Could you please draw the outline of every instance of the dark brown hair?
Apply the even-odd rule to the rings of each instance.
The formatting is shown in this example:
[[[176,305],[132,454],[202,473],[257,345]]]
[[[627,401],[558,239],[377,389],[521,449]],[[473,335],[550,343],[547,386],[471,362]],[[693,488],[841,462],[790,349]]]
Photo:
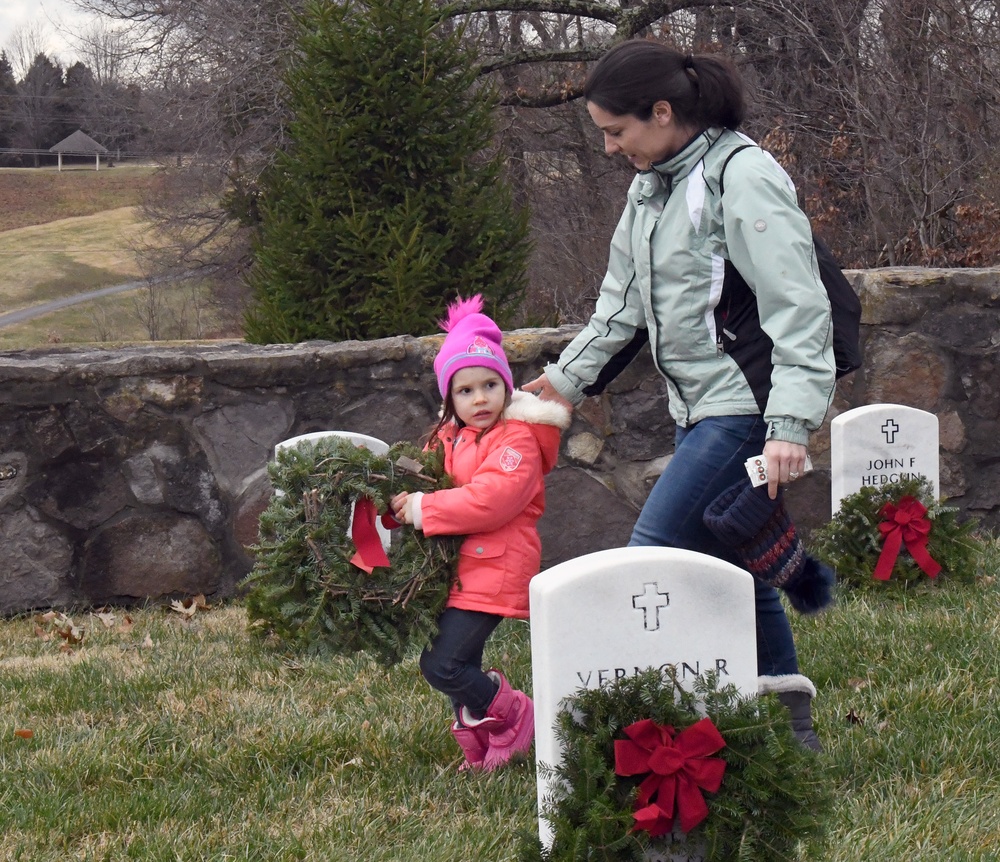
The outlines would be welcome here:
[[[584,86],[584,98],[616,116],[633,115],[644,122],[651,117],[653,106],[660,101],[667,101],[680,122],[700,127],[719,126],[730,129],[737,129],[746,115],[742,82],[733,64],[723,57],[712,54],[685,55],[660,43],[649,40],[630,40],[616,46],[606,53],[590,71]]]
[[[464,423],[457,417],[450,385],[449,386],[444,399],[441,415],[437,422],[421,441],[423,445],[429,445],[433,448],[440,444],[439,432],[450,422],[454,421],[459,428],[464,427]],[[497,424],[505,421],[502,412],[496,422],[488,428],[482,430],[476,437],[477,444],[483,435]],[[504,382],[505,396],[505,407],[510,405],[512,394]]]

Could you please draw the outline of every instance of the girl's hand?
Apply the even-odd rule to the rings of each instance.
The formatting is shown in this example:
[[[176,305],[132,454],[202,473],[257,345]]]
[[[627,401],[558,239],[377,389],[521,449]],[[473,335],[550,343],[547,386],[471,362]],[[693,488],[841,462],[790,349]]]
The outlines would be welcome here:
[[[779,484],[786,484],[804,475],[807,447],[803,445],[785,441],[769,440],[765,443],[763,453],[767,463],[768,485],[768,493],[771,500],[776,498]]]
[[[543,400],[554,401],[563,405],[572,413],[573,409],[572,403],[561,395],[552,385],[544,373],[537,378],[522,385],[521,389],[536,395]]]
[[[412,523],[412,510],[410,520],[407,520],[406,514],[407,504],[410,497],[409,492],[400,492],[391,499],[390,504],[393,512],[393,516],[399,523],[403,524]]]

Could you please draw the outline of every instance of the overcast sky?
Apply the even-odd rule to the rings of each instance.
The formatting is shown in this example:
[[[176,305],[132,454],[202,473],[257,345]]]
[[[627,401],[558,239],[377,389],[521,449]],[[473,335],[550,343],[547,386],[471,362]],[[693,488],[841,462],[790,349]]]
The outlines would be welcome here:
[[[88,19],[76,9],[71,0],[0,0],[0,49],[6,48],[16,28],[23,25],[33,23],[39,25],[45,33],[48,40],[45,49],[48,55],[58,60],[64,65],[69,65],[76,59],[71,47],[71,33],[87,24]]]

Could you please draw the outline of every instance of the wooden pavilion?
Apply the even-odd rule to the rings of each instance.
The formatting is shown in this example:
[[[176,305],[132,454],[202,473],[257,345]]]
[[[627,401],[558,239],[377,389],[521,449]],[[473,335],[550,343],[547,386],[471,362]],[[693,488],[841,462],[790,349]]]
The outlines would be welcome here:
[[[49,151],[58,155],[58,170],[62,172],[63,160],[63,155],[82,156],[94,155],[95,161],[95,170],[100,170],[100,159],[102,155],[107,155],[109,150],[79,129],[50,148]]]

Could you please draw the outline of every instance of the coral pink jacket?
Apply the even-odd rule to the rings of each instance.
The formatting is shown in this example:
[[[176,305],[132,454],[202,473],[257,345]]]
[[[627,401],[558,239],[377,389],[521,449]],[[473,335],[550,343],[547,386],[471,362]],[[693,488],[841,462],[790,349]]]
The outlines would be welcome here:
[[[458,580],[449,597],[447,606],[525,619],[528,615],[528,587],[530,579],[540,570],[541,544],[536,525],[544,510],[544,478],[557,462],[561,431],[570,426],[570,412],[562,405],[522,392],[515,392],[502,420],[477,440],[478,429],[448,424],[438,434],[445,448],[444,470],[455,479],[456,488],[422,494],[414,503],[414,525],[428,535],[466,535],[459,552]]]

